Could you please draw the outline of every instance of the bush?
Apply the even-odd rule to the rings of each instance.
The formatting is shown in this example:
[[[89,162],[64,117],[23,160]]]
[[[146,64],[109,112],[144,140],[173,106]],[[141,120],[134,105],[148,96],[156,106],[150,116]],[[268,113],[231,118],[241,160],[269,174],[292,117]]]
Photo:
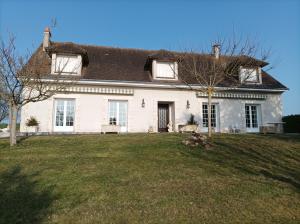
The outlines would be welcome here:
[[[195,117],[192,113],[190,117],[190,118],[187,123],[189,125],[197,125],[197,122],[195,121]]]
[[[284,116],[282,119],[283,122],[285,122],[285,124],[283,124],[284,132],[287,133],[300,133],[300,114],[296,114],[298,115],[292,115]]]
[[[30,127],[31,126],[38,126],[39,124],[39,123],[35,117],[30,117],[26,122],[26,126]]]

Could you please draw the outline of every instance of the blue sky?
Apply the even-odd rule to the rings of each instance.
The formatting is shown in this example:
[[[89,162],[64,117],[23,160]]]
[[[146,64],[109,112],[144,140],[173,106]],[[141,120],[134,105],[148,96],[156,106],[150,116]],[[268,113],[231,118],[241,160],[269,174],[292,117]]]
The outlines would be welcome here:
[[[26,49],[33,50],[41,43],[44,28],[51,24],[51,19],[56,18],[57,26],[52,33],[54,41],[69,41],[86,44],[104,45],[131,48],[179,50],[186,47],[210,47],[211,42],[218,37],[227,38],[231,36],[234,30],[237,35],[250,36],[266,48],[272,48],[272,56],[269,62],[276,67],[269,72],[284,84],[291,89],[283,95],[284,103],[284,115],[300,113],[300,0],[279,0],[273,1],[269,0],[249,1],[235,0],[223,1],[219,0],[205,1],[160,1],[156,0],[152,1],[120,1],[91,1],[87,0],[83,1],[58,0],[46,1],[29,0],[25,1],[7,0],[0,0],[0,34],[5,39],[9,31],[17,37],[16,43],[20,53],[24,53]]]

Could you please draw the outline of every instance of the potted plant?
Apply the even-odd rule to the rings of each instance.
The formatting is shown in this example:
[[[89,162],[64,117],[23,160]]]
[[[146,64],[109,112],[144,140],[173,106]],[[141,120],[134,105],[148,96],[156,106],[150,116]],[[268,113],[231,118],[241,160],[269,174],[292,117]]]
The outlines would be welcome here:
[[[35,117],[31,117],[26,121],[27,131],[28,132],[37,132],[38,130],[39,123]]]
[[[195,117],[192,113],[189,120],[188,120],[186,125],[181,125],[183,126],[179,127],[179,131],[182,132],[193,132],[197,131],[198,127],[198,124],[196,120],[195,121]]]

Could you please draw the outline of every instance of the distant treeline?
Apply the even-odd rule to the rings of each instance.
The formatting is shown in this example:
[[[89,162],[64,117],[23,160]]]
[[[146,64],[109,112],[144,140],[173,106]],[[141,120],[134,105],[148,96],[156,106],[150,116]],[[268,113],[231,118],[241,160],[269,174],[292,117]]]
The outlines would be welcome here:
[[[6,128],[7,126],[7,124],[5,123],[0,123],[0,129]]]
[[[300,133],[300,114],[295,114],[297,115],[292,115],[284,116],[281,120],[286,123],[283,125],[285,134],[286,133]]]

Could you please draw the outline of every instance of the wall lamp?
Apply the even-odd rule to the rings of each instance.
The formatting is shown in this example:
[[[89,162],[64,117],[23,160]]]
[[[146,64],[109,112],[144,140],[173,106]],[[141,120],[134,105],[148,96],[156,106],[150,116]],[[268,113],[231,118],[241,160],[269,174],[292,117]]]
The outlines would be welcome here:
[[[143,109],[145,106],[145,101],[146,100],[142,99],[142,105],[141,103]]]
[[[189,109],[190,107],[190,103],[188,99],[187,101],[186,108]]]

